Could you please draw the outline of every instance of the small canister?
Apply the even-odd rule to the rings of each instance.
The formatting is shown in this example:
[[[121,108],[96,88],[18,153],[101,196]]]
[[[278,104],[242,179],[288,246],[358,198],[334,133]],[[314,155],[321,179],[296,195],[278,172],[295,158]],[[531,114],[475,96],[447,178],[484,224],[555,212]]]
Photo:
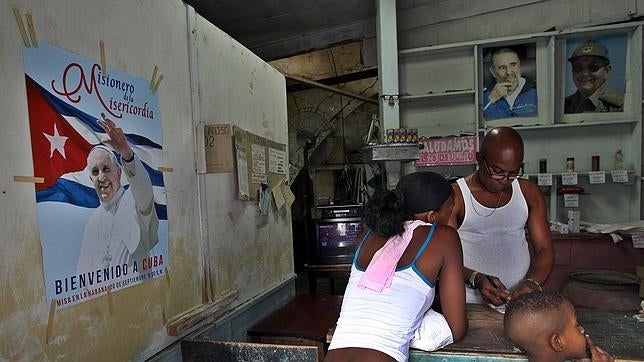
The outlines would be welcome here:
[[[567,157],[566,162],[566,172],[574,172],[575,168],[574,161],[574,157]]]
[[[395,130],[394,128],[394,143],[398,143],[401,142],[401,133],[402,133],[400,128],[396,128]]]
[[[411,128],[412,135],[412,139],[411,142],[414,143],[418,143],[418,129],[416,128]]]
[[[406,128],[406,142],[408,143],[412,143],[413,141],[413,128]]]
[[[388,128],[386,131],[387,136],[386,141],[386,143],[393,143],[394,141],[394,129],[392,128]]]
[[[600,156],[596,155],[594,157],[593,155],[591,159],[592,161],[591,166],[591,170],[594,171],[599,171],[600,169]]]
[[[547,173],[547,159],[540,159],[539,162],[539,172],[542,173]]]

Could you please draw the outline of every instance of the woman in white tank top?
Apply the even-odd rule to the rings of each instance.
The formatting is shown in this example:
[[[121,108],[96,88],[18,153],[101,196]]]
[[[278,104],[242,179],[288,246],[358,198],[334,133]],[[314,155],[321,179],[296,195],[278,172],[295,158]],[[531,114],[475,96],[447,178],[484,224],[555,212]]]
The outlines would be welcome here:
[[[454,341],[461,340],[467,327],[464,289],[462,285],[462,253],[458,236],[454,229],[446,225],[454,202],[453,191],[450,184],[441,176],[430,172],[418,172],[404,176],[393,191],[379,190],[365,206],[364,221],[368,228],[355,256],[341,311],[325,361],[404,361],[408,359],[410,342],[424,315],[429,309],[434,298],[436,281],[440,278],[440,297],[443,313]]]

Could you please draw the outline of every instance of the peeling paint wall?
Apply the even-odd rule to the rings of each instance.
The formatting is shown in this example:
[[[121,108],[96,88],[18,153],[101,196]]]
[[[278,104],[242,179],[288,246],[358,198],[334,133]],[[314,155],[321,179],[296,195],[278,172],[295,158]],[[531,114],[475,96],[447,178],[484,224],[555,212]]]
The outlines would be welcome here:
[[[259,215],[257,201],[240,201],[235,199],[236,191],[235,185],[236,179],[233,173],[205,175],[204,211],[208,226],[207,232],[208,248],[211,256],[207,261],[212,282],[212,292],[215,297],[231,289],[239,290],[240,296],[235,304],[239,304],[265,290],[293,276],[293,259],[290,208],[284,207],[266,216]],[[198,17],[196,44],[198,50],[200,103],[200,117],[204,122],[231,123],[255,134],[286,145],[288,141],[285,79],[278,71],[251,53],[204,19]]]
[[[0,295],[0,360],[143,360],[177,340],[166,335],[166,321],[202,303],[204,266],[209,267],[212,296],[233,289],[240,291],[236,304],[241,304],[293,275],[290,215],[288,211],[277,212],[267,217],[259,217],[255,203],[235,200],[234,174],[197,175],[195,171],[195,125],[199,120],[234,123],[252,132],[286,144],[286,98],[282,76],[235,41],[198,16],[181,1],[110,1],[109,6],[101,0],[68,0],[62,1],[24,0],[11,2],[2,0],[0,4],[0,160]],[[104,41],[107,64],[139,77],[150,78],[156,64],[164,77],[158,91],[163,121],[164,164],[175,170],[165,174],[169,227],[169,262],[168,276],[113,293],[111,314],[106,296],[55,312],[51,341],[46,342],[50,306],[45,297],[42,254],[36,215],[34,184],[13,182],[13,175],[33,175],[22,52],[22,41],[12,10],[13,5],[32,15],[39,40],[94,59],[99,60],[99,40]]]

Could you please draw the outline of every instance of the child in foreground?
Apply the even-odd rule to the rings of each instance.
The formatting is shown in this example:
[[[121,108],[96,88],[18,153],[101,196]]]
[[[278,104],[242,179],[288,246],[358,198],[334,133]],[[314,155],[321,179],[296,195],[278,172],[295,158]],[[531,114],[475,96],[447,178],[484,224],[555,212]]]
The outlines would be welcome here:
[[[410,342],[424,315],[430,308],[436,292],[436,283],[439,279],[439,297],[446,322],[443,328],[456,342],[464,336],[467,326],[465,307],[465,294],[462,280],[463,270],[462,252],[457,232],[447,224],[454,202],[452,186],[441,176],[431,172],[417,172],[403,176],[393,191],[378,190],[366,205],[363,219],[368,229],[356,251],[338,322],[325,361],[331,362],[346,361],[404,361],[408,360]]]
[[[613,361],[612,356],[596,345],[585,332],[582,326],[578,323],[575,308],[569,301],[559,294],[534,292],[533,293],[523,294],[513,299],[508,303],[504,317],[504,331],[511,341],[523,348],[531,362],[537,362],[546,361],[550,362],[570,360],[575,361],[590,358],[593,362],[606,361]]]

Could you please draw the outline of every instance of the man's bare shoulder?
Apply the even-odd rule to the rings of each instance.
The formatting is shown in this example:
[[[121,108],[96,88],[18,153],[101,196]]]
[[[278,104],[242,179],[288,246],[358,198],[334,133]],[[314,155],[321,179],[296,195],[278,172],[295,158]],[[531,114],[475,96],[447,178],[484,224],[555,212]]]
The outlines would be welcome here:
[[[453,182],[452,185],[452,187],[455,193],[459,193],[460,195],[461,191],[460,187],[458,183],[459,182]]]
[[[533,181],[528,179],[520,178],[519,177],[518,181],[523,194],[527,201],[534,200],[538,198],[543,199],[543,194],[541,190],[537,184]]]
[[[462,194],[457,182],[453,182],[452,186],[454,193],[454,205],[452,209],[448,224],[455,229],[459,227],[460,221],[462,220],[464,212],[464,203]]]
[[[461,246],[460,239],[459,235],[455,228],[449,225],[438,225],[435,231],[436,244],[441,244],[443,248],[453,249],[456,250],[460,250]]]

